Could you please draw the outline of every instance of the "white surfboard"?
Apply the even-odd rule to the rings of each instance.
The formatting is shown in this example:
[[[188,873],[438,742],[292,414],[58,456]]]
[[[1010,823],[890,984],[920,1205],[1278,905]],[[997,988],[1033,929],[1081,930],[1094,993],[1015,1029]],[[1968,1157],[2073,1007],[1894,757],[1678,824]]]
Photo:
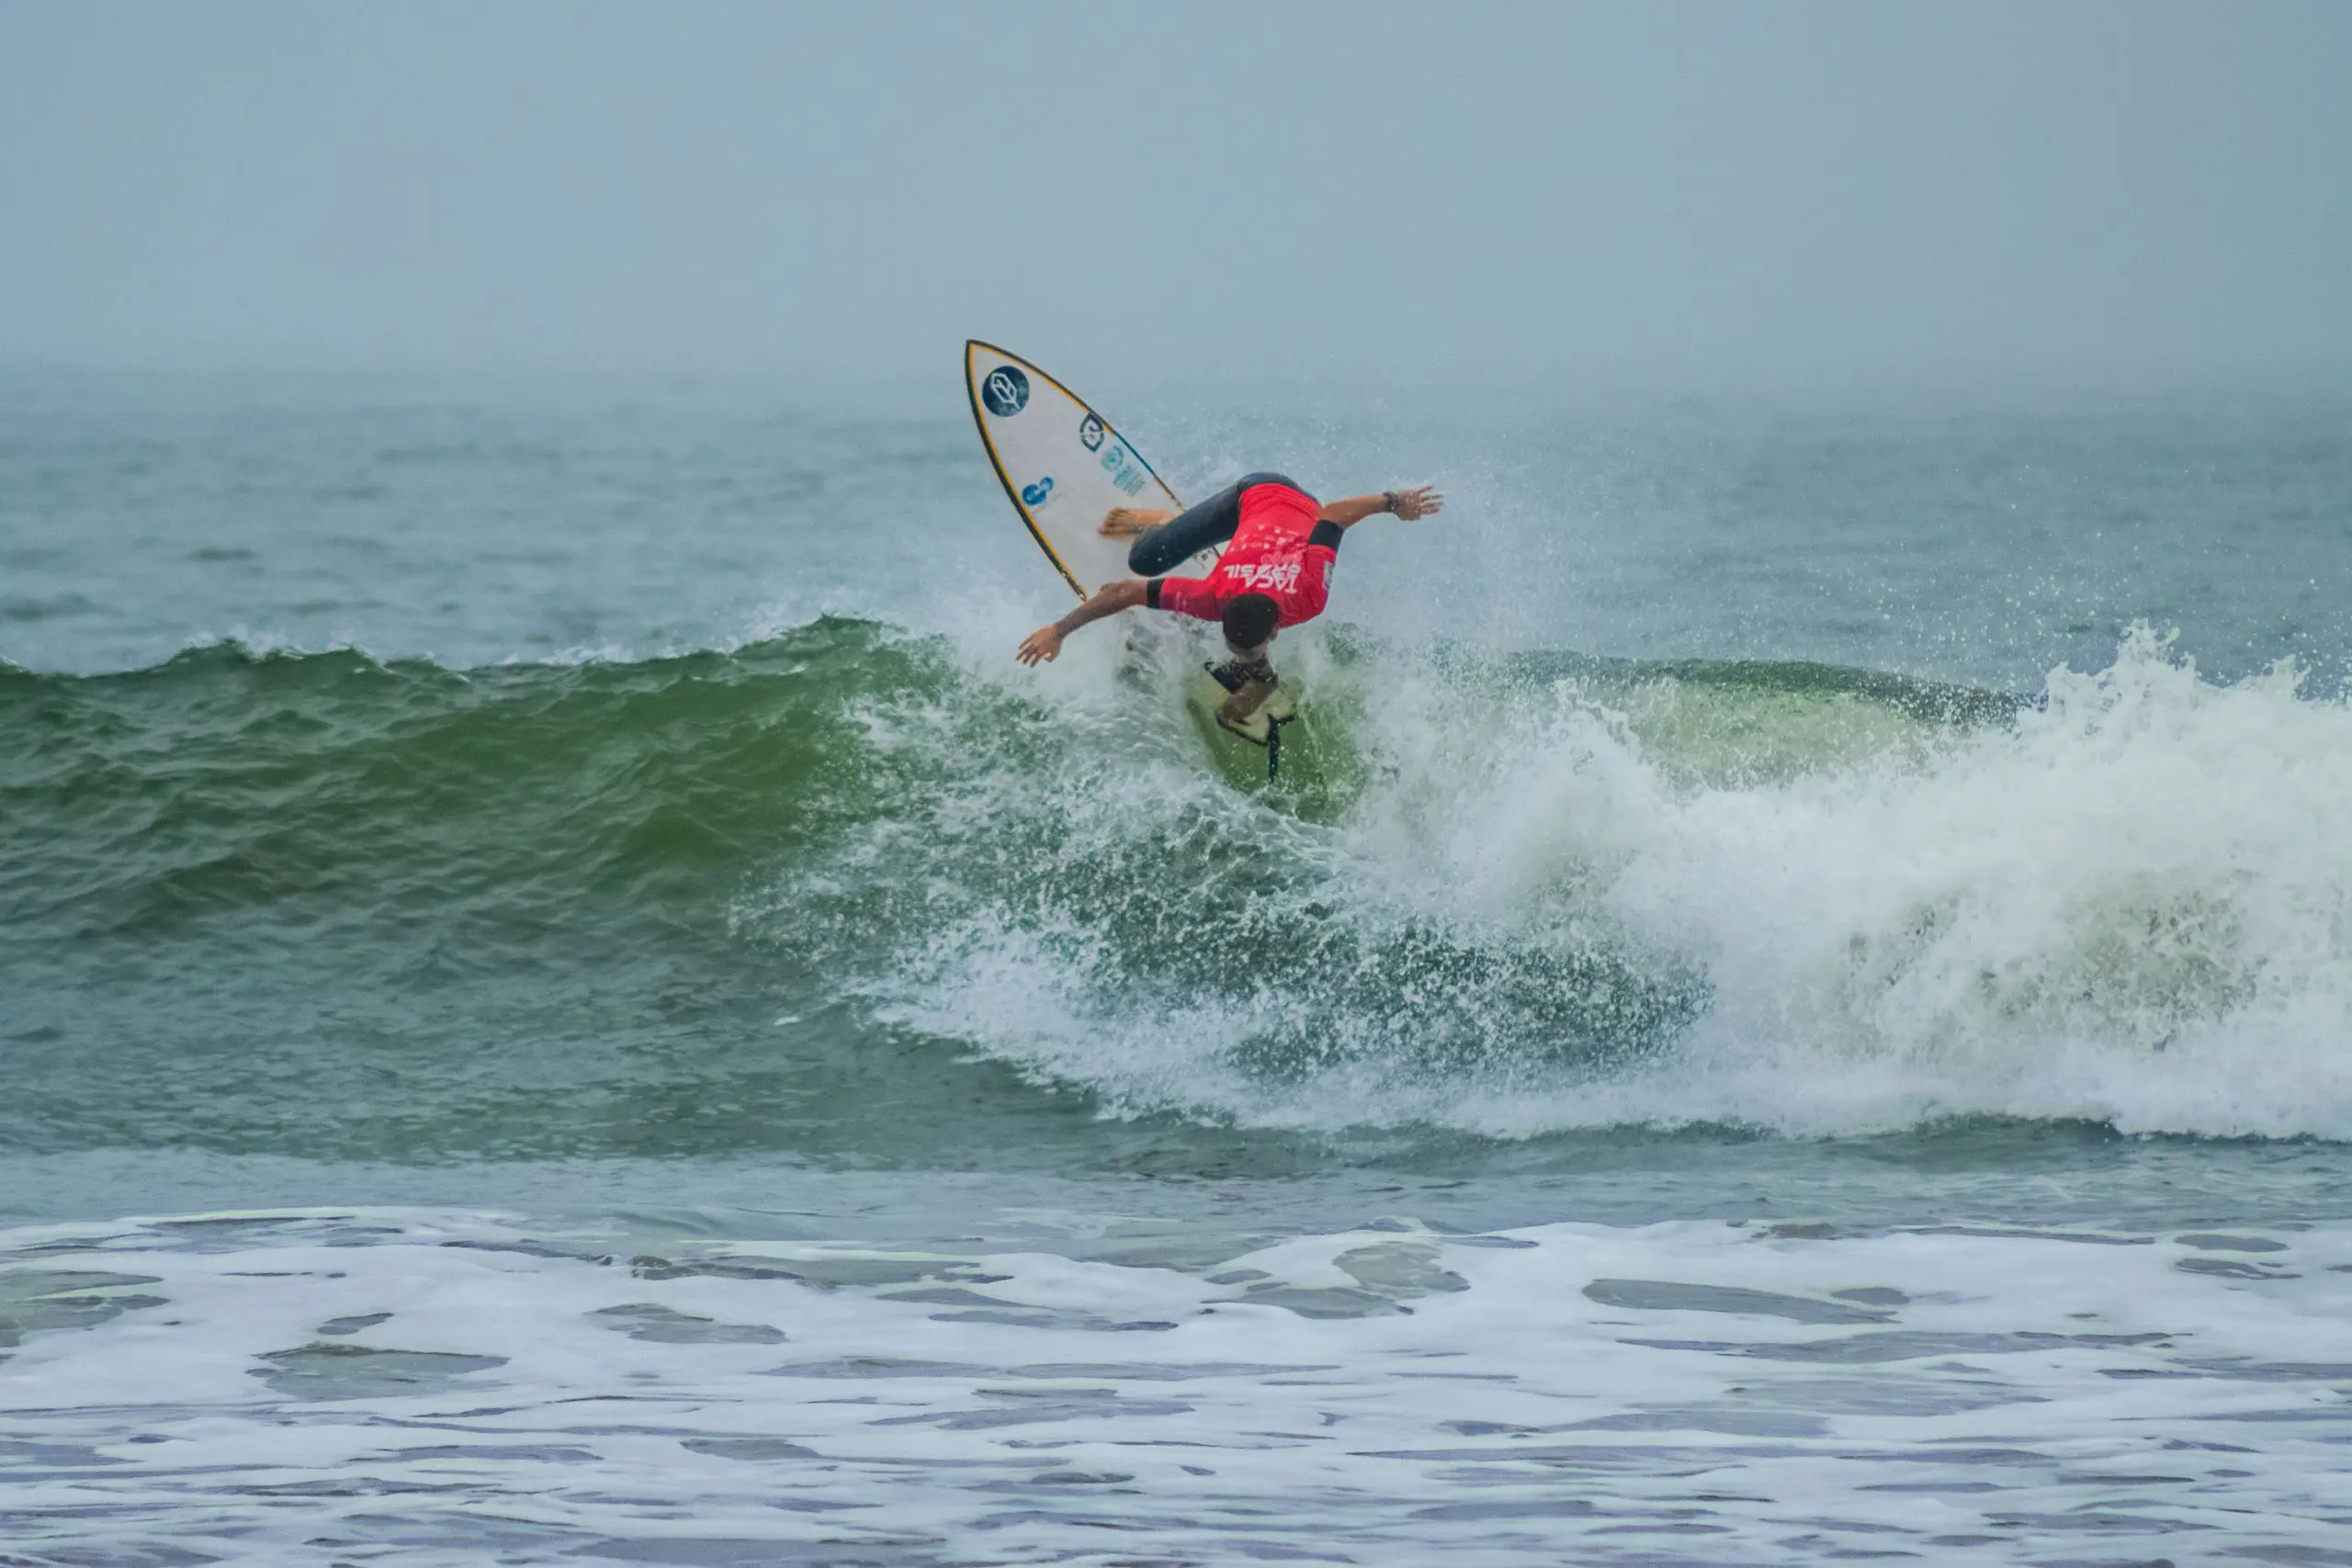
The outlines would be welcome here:
[[[1071,391],[1034,363],[988,343],[970,339],[966,353],[968,395],[977,427],[1001,483],[1035,540],[1072,590],[1083,599],[1110,581],[1131,575],[1126,565],[1129,539],[1102,537],[1099,528],[1114,508],[1181,511],[1178,498],[1114,428]],[[1205,575],[1219,551],[1199,554],[1181,570],[1182,575]]]

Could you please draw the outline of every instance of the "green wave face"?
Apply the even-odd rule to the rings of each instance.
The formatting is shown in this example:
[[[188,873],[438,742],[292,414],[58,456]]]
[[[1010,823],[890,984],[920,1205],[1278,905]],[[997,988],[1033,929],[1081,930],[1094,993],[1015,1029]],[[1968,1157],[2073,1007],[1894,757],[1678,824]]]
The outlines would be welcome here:
[[[0,1135],[23,1147],[177,1143],[346,1157],[684,1150],[757,1140],[761,1119],[805,1090],[769,1029],[779,983],[729,933],[729,899],[770,866],[876,813],[899,785],[890,758],[864,744],[854,715],[862,700],[937,688],[938,661],[854,625],[820,624],[758,649],[639,664],[492,669],[460,674],[345,653],[255,658],[233,648],[204,649],[138,674],[79,680],[11,672],[0,681],[7,732],[0,836],[18,1090],[0,1109]]]
[[[1293,651],[1309,708],[1274,787],[1255,749],[1218,753],[1183,716],[1182,652],[1142,650],[1082,687],[980,673],[947,643],[830,618],[741,650],[640,662],[471,670],[209,647],[135,674],[78,678],[0,670],[0,955],[11,985],[0,1143],[28,1150],[175,1145],[351,1160],[763,1154],[831,1163],[1238,1168],[1311,1157],[1317,1140],[1520,1135],[1577,1126],[1804,1121],[1743,1086],[1743,1062],[1811,1094],[1896,1068],[1924,1080],[1849,1118],[1860,1129],[1948,1114],[2040,1114],[2018,1055],[2091,1045],[2148,1057],[2265,998],[2280,940],[2221,869],[2116,863],[2044,886],[2052,924],[2005,958],[1996,939],[2041,886],[1996,855],[1944,879],[1913,871],[1985,795],[2095,744],[2158,745],[2076,710],[1825,668],[1409,655],[1337,633]],[[2286,693],[2264,713],[2342,727],[2340,712]]]
[[[966,675],[945,648],[830,619],[744,650],[639,663],[450,671],[345,653],[255,656],[231,645],[190,651],[154,670],[91,679],[0,671],[0,901],[12,991],[13,1093],[0,1103],[0,1138],[24,1148],[184,1144],[345,1158],[890,1149],[953,1137],[973,1076],[876,998],[975,923],[1022,925],[1182,1010],[1290,977],[1293,1004],[1237,1046],[1249,1070],[1294,1080],[1329,1053],[1335,1021],[1356,1053],[1396,1051],[1423,1064],[1540,1040],[1543,1058],[1644,1049],[1690,1014],[1691,992],[1599,948],[1480,943],[1414,922],[1354,922],[1317,908],[1333,831],[1296,814],[1344,805],[1311,748],[1295,746],[1292,792],[1271,801],[1236,796],[1147,676],[1131,671],[1126,705],[1070,717]],[[981,1089],[1009,1120],[1070,1114],[1069,1104],[985,1070]]]

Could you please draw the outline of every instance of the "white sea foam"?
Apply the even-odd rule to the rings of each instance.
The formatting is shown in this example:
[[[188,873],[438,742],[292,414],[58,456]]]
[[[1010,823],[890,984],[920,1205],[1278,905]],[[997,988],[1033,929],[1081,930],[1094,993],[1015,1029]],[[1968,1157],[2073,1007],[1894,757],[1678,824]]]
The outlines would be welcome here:
[[[1797,779],[1776,788],[1699,791],[1638,826],[1609,906],[1640,931],[1702,959],[1717,999],[1686,1055],[1693,1087],[1724,1112],[1804,1131],[1894,1124],[1943,1112],[2108,1120],[2125,1129],[2230,1134],[2352,1134],[2352,819],[2340,807],[2352,785],[2352,712],[2297,698],[2291,671],[2227,688],[2207,684],[2143,631],[2098,675],[2052,672],[2044,704],[1917,767],[1886,762]]]
[[[0,1529],[14,1561],[310,1563],[1237,1561],[1781,1563],[1895,1551],[1948,1562],[2181,1557],[2332,1561],[2352,1498],[2339,1457],[2352,1428],[2352,1229],[2152,1235],[1925,1229],[1837,1238],[1702,1223],[1446,1236],[1407,1221],[1268,1244],[1187,1236],[1159,1258],[978,1243],[952,1254],[846,1242],[665,1244],[647,1257],[618,1236],[554,1235],[481,1214],[359,1211],[50,1226],[0,1234],[0,1288],[27,1336],[0,1371],[6,1437]]]
[[[2143,628],[2099,673],[2053,671],[2041,703],[1973,731],[1914,724],[1881,708],[1876,728],[1815,722],[1815,762],[1692,767],[1690,735],[1612,709],[1572,680],[1487,693],[1398,654],[1351,678],[1299,649],[1324,687],[1352,678],[1381,692],[1358,722],[1369,779],[1336,824],[1317,827],[1249,802],[1205,805],[1217,781],[1091,766],[1082,791],[1008,773],[1000,802],[1048,794],[1073,856],[1111,855],[1138,819],[1193,808],[1265,855],[1311,869],[1316,918],[1391,931],[1410,924],[1514,955],[1602,949],[1656,976],[1688,975],[1705,1002],[1666,1047],[1609,1066],[1534,1070],[1527,1048],[1442,1065],[1374,1048],[1392,1020],[1374,987],[1337,1002],[1312,973],[1211,993],[1159,987],[1048,908],[986,906],[926,939],[881,988],[886,1010],[1048,1077],[1090,1088],[1114,1111],[1171,1110],[1257,1124],[1331,1127],[1428,1121],[1504,1136],[1610,1123],[1737,1122],[1804,1135],[1879,1131],[1966,1114],[2093,1120],[2134,1132],[2352,1138],[2352,710],[2299,695],[2294,670],[2217,686]],[[1319,1042],[1282,1082],[1237,1066],[1246,1043],[1274,1028]],[[1108,688],[1076,669],[1067,695],[1099,710]]]

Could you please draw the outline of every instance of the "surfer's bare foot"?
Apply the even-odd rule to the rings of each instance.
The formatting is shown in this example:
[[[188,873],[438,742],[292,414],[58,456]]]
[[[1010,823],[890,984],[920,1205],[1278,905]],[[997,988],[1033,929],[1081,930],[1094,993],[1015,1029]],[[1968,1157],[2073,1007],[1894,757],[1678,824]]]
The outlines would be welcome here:
[[[1132,509],[1120,507],[1107,513],[1100,527],[1100,533],[1105,537],[1125,537],[1138,535],[1169,520],[1173,514],[1168,511]]]

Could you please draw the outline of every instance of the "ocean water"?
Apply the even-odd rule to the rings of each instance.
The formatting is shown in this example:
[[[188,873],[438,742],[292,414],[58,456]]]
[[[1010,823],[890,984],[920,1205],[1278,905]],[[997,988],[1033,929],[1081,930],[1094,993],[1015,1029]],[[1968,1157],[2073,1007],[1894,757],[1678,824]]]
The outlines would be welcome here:
[[[1811,1562],[1873,1555],[1950,1562],[2352,1562],[2352,395],[2340,388],[2064,398],[1604,400],[1578,392],[1087,387],[1183,495],[1272,466],[1329,495],[1434,479],[1449,511],[1350,537],[1328,617],[1278,645],[1308,711],[1278,780],[1185,713],[1186,641],[1093,628],[1037,672],[1010,649],[1067,603],[978,453],[949,354],[929,386],[12,373],[0,391],[0,1562],[23,1563]]]

